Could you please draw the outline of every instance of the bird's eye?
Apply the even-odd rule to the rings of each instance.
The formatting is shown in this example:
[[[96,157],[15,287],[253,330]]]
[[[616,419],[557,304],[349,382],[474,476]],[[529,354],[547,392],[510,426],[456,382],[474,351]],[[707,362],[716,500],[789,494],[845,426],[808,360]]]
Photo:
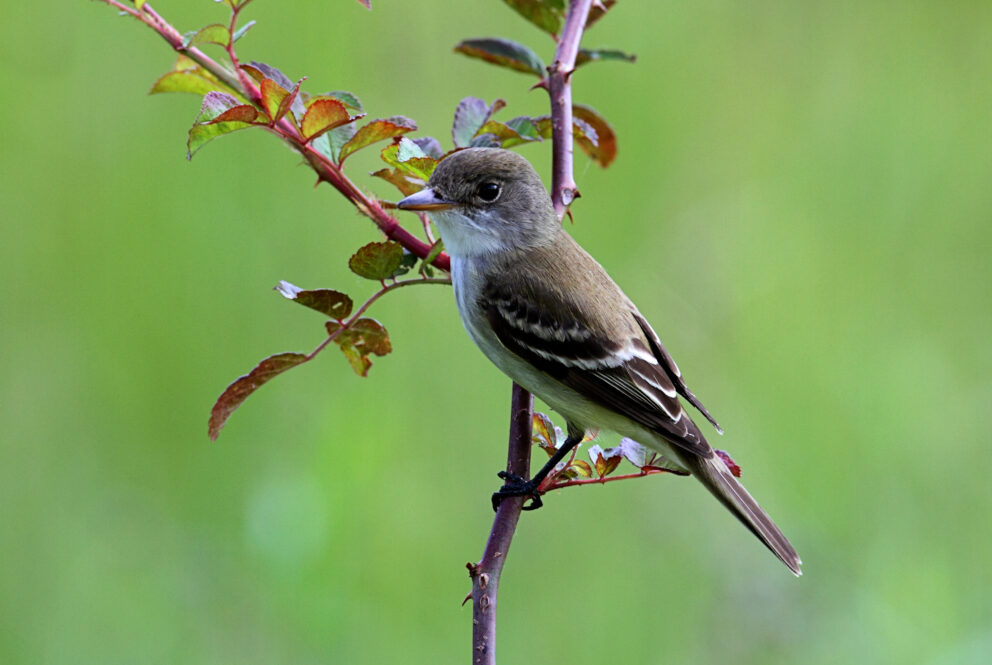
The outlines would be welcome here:
[[[485,182],[478,187],[477,194],[480,199],[485,202],[492,202],[496,200],[500,193],[500,185],[494,182]]]

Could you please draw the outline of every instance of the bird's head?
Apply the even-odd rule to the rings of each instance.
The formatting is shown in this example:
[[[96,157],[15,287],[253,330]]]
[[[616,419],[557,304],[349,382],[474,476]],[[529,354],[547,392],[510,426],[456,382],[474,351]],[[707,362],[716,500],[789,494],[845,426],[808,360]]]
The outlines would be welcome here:
[[[448,252],[454,256],[468,256],[510,249],[523,249],[549,243],[560,228],[550,198],[539,177],[527,160],[511,151],[493,148],[471,148],[452,153],[438,164],[425,189],[398,202],[399,209],[429,212],[437,225]]]

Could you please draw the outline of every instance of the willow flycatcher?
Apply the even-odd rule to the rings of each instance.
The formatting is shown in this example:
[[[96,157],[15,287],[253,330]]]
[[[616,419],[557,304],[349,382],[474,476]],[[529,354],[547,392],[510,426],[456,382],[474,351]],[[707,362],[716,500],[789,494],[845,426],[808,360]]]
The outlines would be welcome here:
[[[559,459],[580,441],[587,430],[601,428],[616,432],[663,454],[672,464],[696,477],[796,575],[800,575],[800,558],[780,530],[731,473],[679,402],[681,396],[719,429],[719,425],[685,384],[678,367],[642,314],[596,261],[564,231],[539,176],[523,157],[503,149],[473,148],[456,152],[439,162],[425,189],[398,202],[399,209],[430,212],[451,258],[451,274],[458,311],[469,336],[499,369],[565,417],[569,436],[556,455]],[[558,460],[554,459],[530,481],[512,480],[495,496],[530,495],[540,505],[537,486]]]

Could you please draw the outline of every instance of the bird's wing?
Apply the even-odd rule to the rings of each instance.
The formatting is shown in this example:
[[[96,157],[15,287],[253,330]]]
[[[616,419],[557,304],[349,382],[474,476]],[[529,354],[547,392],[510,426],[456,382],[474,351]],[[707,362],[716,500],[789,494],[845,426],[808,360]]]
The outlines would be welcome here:
[[[480,304],[496,336],[505,347],[550,376],[594,402],[602,405],[658,433],[682,450],[705,457],[712,455],[712,450],[678,400],[679,391],[668,367],[664,366],[630,311],[613,320],[608,332],[589,324],[589,308],[569,299],[567,293],[556,292],[553,297],[542,297],[540,291],[545,281],[532,279],[522,288],[519,273],[513,282],[492,280],[483,290]],[[554,311],[546,309],[547,303],[558,303]],[[540,309],[532,304],[538,302],[546,306]]]
[[[680,371],[674,360],[664,347],[658,336],[643,316],[636,309],[633,313],[634,318],[644,335],[655,357],[674,385],[678,393],[697,409],[716,429],[719,433],[723,433],[722,428],[701,402],[689,389],[681,375]]]

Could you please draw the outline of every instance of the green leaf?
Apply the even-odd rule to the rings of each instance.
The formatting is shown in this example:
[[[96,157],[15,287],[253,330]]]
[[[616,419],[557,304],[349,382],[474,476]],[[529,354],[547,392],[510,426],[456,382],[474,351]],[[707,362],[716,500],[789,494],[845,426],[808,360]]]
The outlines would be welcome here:
[[[294,85],[293,81],[277,68],[271,66],[261,62],[254,61],[249,65],[242,65],[242,68],[247,72],[261,85],[265,78],[271,79],[286,91],[298,89],[299,85],[305,78]],[[291,110],[297,123],[301,121],[305,111],[304,102],[298,94],[294,96],[291,106]]]
[[[359,249],[349,260],[349,268],[356,274],[369,280],[380,281],[390,277],[399,266],[402,260],[402,246],[398,243],[390,241],[372,242]]]
[[[573,109],[573,116],[577,123],[584,122],[595,131],[595,140],[590,142],[588,129],[583,132],[584,137],[576,136],[576,141],[586,154],[602,167],[606,168],[613,162],[617,154],[617,142],[614,130],[605,119],[594,108],[584,105],[574,104]]]
[[[588,448],[588,454],[594,465],[597,473],[601,477],[607,476],[615,470],[623,458],[620,446],[605,451],[598,445],[594,445]]]
[[[364,110],[358,97],[352,93],[345,91],[333,91],[325,94],[325,95],[339,100],[348,107],[359,112]]]
[[[148,94],[171,92],[187,92],[203,96],[212,91],[236,93],[212,74],[184,55],[180,55],[172,71],[168,72],[159,78],[153,85]]]
[[[456,147],[468,147],[479,130],[490,118],[496,112],[507,105],[502,99],[497,99],[489,106],[484,100],[474,97],[467,97],[461,100],[456,109],[452,129],[452,138]]]
[[[253,369],[250,373],[239,378],[229,385],[217,400],[212,408],[208,426],[208,432],[210,440],[216,440],[220,430],[234,411],[257,389],[280,374],[308,360],[307,355],[299,353],[281,353],[266,358]]]
[[[534,74],[540,78],[544,77],[546,73],[545,65],[537,55],[529,47],[513,41],[499,38],[465,39],[453,49],[470,57],[476,58],[521,72]]]
[[[236,42],[242,37],[256,24],[256,20],[252,20],[247,23],[235,31],[232,37],[232,43]]]
[[[427,255],[423,260],[422,265],[421,273],[426,273],[429,277],[432,273],[432,268],[431,266],[436,258],[440,255],[444,248],[443,241],[439,239],[435,241]]]
[[[356,133],[340,148],[339,161],[343,162],[349,155],[361,149],[377,142],[398,136],[417,129],[417,125],[411,119],[401,116],[395,116],[387,119],[377,119],[358,129]]]
[[[208,43],[212,43],[227,47],[231,34],[226,26],[219,24],[211,24],[196,31],[185,33],[182,43],[182,48],[188,48],[199,45]]]
[[[494,137],[501,146],[505,148],[528,142],[542,140],[532,122],[527,118],[518,118],[514,120],[522,121],[515,124],[525,132],[523,136],[515,129],[506,124],[490,120],[478,130],[478,136],[488,135]]]
[[[344,319],[351,313],[353,306],[353,301],[348,295],[331,289],[304,290],[286,281],[281,281],[275,289],[282,295],[287,298],[336,320]]]
[[[301,130],[305,139],[310,140],[330,130],[354,120],[349,114],[344,104],[334,98],[318,98],[311,101],[308,105],[301,124]]]
[[[504,0],[509,6],[526,19],[539,28],[553,36],[557,35],[563,24],[565,13],[565,0]]]
[[[339,163],[339,158],[342,147],[350,141],[357,134],[357,127],[353,122],[334,129],[319,137],[318,141],[326,139],[330,158],[336,163]]]
[[[187,145],[188,149],[187,158],[189,159],[206,143],[219,136],[252,126],[249,122],[241,121],[225,121],[211,122],[222,116],[226,111],[241,106],[240,101],[232,95],[225,93],[213,91],[206,94],[200,111],[194,124],[189,131],[189,135]]]
[[[399,277],[409,272],[417,263],[419,259],[416,255],[404,248],[403,250],[402,257],[399,267],[395,270],[391,276],[393,278]]]
[[[541,141],[542,138],[532,118],[525,116],[519,116],[507,122],[506,125],[520,136],[524,141]]]
[[[380,155],[384,162],[396,168],[401,172],[425,182],[429,179],[438,161],[424,152],[419,145],[403,136],[398,142],[386,147],[381,151]]]
[[[229,109],[223,112],[212,120],[207,124],[215,124],[223,122],[238,122],[257,123],[255,122],[267,123],[268,118],[254,106],[246,104],[242,104]]]
[[[636,56],[618,50],[604,49],[587,49],[581,48],[577,54],[575,66],[578,67],[589,62],[600,61],[616,61],[632,63],[636,61]]]

